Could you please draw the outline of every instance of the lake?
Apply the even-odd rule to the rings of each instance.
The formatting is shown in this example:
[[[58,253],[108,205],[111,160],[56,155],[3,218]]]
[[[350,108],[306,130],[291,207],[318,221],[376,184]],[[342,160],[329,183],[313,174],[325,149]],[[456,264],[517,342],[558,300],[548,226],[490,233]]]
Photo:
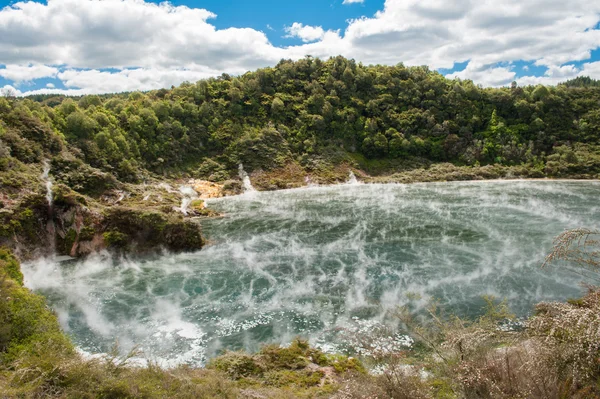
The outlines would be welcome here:
[[[144,259],[114,258],[103,253],[71,265],[59,264],[48,258],[22,265],[28,287],[46,296],[62,325],[82,351],[90,353],[107,352],[117,340],[123,352],[137,345],[146,357],[165,365],[186,364],[201,365],[224,349],[254,351],[265,343],[286,344],[299,335],[327,351],[369,354],[360,337],[377,337],[379,346],[394,350],[410,344],[394,312],[402,305],[420,313],[435,300],[444,311],[471,318],[481,315],[485,294],[507,299],[513,313],[525,317],[539,301],[563,300],[581,295],[581,276],[561,265],[540,269],[555,236],[567,228],[600,226],[598,207],[599,182],[562,181],[487,181],[398,185],[349,184],[268,192],[249,192],[240,196],[209,200],[208,205],[225,216],[201,221],[209,244],[201,252],[175,255],[167,253]]]

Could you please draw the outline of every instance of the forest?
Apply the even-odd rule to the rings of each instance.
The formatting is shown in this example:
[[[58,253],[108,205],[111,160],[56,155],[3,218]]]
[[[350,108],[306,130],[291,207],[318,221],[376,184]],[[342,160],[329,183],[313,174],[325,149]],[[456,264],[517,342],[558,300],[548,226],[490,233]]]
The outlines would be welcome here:
[[[426,67],[386,66],[366,66],[340,56],[323,61],[307,57],[296,62],[283,60],[273,68],[265,68],[239,76],[223,75],[216,78],[148,92],[84,96],[79,98],[45,95],[15,98],[8,93],[0,101],[0,170],[10,168],[11,162],[31,164],[50,158],[57,172],[70,163],[85,164],[99,173],[106,173],[121,181],[136,183],[151,175],[178,176],[184,175],[222,182],[235,176],[240,162],[249,172],[274,169],[293,164],[308,172],[342,164],[354,165],[370,174],[385,174],[443,163],[469,167],[490,165],[523,166],[535,177],[594,176],[600,169],[597,147],[600,134],[600,83],[590,78],[578,78],[553,87],[539,86],[495,88],[482,88],[467,80],[450,80]]]

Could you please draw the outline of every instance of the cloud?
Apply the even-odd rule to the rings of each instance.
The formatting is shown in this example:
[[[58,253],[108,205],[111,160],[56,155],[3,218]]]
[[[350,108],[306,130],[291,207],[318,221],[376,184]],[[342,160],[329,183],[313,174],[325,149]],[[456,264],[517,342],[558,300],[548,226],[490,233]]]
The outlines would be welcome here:
[[[364,3],[365,0],[343,0],[343,2],[342,4],[346,5],[351,4]]]
[[[128,69],[117,72],[111,72],[95,70],[67,70],[58,74],[58,78],[63,81],[64,85],[69,89],[77,89],[84,90],[85,93],[96,93],[131,91],[140,90],[146,90],[177,85],[184,81],[189,81],[193,82],[217,75],[218,71],[206,68],[186,69],[174,69],[152,68],[144,69],[138,68],[136,69]]]
[[[324,29],[320,26],[316,27],[305,25],[295,22],[290,27],[286,27],[285,30],[289,35],[285,37],[295,37],[299,38],[304,42],[311,42],[322,39],[324,37],[325,33]]]
[[[595,62],[585,63],[580,67],[574,65],[554,66],[548,67],[543,76],[525,76],[517,78],[512,65],[506,66],[494,66],[492,65],[478,66],[470,62],[465,69],[461,71],[446,75],[447,78],[452,79],[456,78],[473,80],[474,82],[483,86],[492,87],[498,87],[509,86],[514,80],[521,86],[544,84],[545,85],[555,85],[568,80],[581,76],[588,76],[600,78],[600,61]]]
[[[209,69],[185,69],[137,68],[135,69],[127,69],[116,72],[93,70],[80,70],[70,69],[60,72],[56,76],[64,85],[66,89],[57,89],[54,84],[48,83],[45,88],[23,92],[11,86],[6,87],[13,90],[16,95],[52,94],[50,93],[77,95],[110,93],[153,89],[178,85],[185,81],[193,82],[218,75],[218,71]]]
[[[447,78],[451,79],[458,78],[464,80],[468,79],[484,86],[490,86],[494,87],[511,85],[509,84],[515,80],[516,74],[510,67],[496,66],[494,67],[481,65],[471,62],[470,61],[466,68],[462,71],[446,75]]]
[[[25,94],[23,93],[16,88],[10,85],[5,85],[4,87],[0,88],[0,96],[4,97],[21,96]]]
[[[581,76],[593,76],[599,78],[600,78],[600,61],[595,61],[597,62],[593,62],[584,64],[582,69],[580,73],[578,74]]]
[[[464,62],[469,60],[478,66],[520,60],[536,61],[537,65],[551,66],[588,58],[591,50],[600,46],[600,31],[592,29],[599,22],[600,2],[591,3],[587,0],[574,0],[567,2],[555,0],[507,0],[495,1],[457,0],[450,2],[442,0],[387,0],[383,11],[378,12],[373,18],[364,18],[350,22],[343,39],[351,43],[352,54],[363,61],[389,64],[399,60],[412,65],[426,64],[434,68],[451,68],[455,62]]]
[[[217,29],[206,21],[216,17],[211,11],[172,5],[168,3],[155,4],[141,0],[48,0],[46,4],[30,1],[16,3],[0,11],[0,60],[7,64],[20,64],[35,63],[94,69],[104,68],[147,67],[178,67],[192,63],[210,65],[216,68],[243,71],[254,65],[263,65],[277,60],[281,52],[272,46],[263,32],[246,28]]]
[[[590,63],[586,63],[579,67],[572,65],[566,65],[558,67],[554,66],[548,68],[543,76],[527,76],[517,79],[517,83],[521,86],[542,84],[547,85],[553,85],[581,76],[588,76],[600,78],[600,62],[594,62]]]
[[[25,82],[29,82],[37,79],[56,76],[59,71],[57,68],[38,64],[36,65],[6,65],[4,69],[0,69],[0,77],[10,80],[18,84]]]
[[[386,64],[427,65],[433,68],[452,68],[455,63],[468,62],[467,68],[450,76],[473,79],[483,85],[502,85],[516,78],[511,63],[521,60],[549,69],[544,77],[523,77],[518,81],[540,81],[551,82],[584,72],[600,79],[599,68],[589,62],[574,70],[564,66],[590,59],[591,51],[600,47],[600,3],[587,0],[500,0],[494,1],[460,0],[386,0],[383,9],[372,16],[349,20],[344,31],[331,31],[297,22],[285,29],[289,36],[300,38],[302,44],[283,47],[274,46],[263,32],[241,26],[218,30],[211,22],[219,17],[209,10],[141,0],[49,0],[45,3],[29,1],[18,2],[0,10],[0,59],[7,67],[0,72],[13,86],[42,77],[58,77],[70,91],[103,92],[167,87],[189,80],[226,73],[240,74],[257,68],[276,64],[282,58],[298,59],[307,55],[322,57],[341,55],[369,64]]]

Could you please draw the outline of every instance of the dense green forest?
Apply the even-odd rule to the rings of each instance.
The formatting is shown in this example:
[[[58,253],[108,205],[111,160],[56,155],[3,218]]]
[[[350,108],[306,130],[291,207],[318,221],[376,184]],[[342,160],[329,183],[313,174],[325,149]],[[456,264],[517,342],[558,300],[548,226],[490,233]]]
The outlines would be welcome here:
[[[481,88],[471,81],[449,80],[426,67],[366,66],[339,56],[325,61],[308,57],[295,62],[283,60],[275,67],[262,69],[236,77],[227,75],[157,91],[72,98],[57,96],[34,96],[22,99],[0,98],[0,169],[9,167],[8,155],[23,163],[34,163],[53,157],[53,166],[58,170],[67,162],[80,162],[113,175],[121,181],[139,182],[148,172],[162,174],[184,171],[193,176],[221,182],[236,175],[238,163],[243,163],[248,171],[272,169],[293,163],[308,171],[330,164],[353,162],[367,170],[376,162],[378,172],[392,172],[420,165],[447,161],[459,166],[500,165],[523,165],[544,175],[595,174],[600,170],[596,147],[600,136],[600,82],[587,78],[579,78],[554,87],[537,86],[501,88]],[[67,146],[77,161],[60,158]]]

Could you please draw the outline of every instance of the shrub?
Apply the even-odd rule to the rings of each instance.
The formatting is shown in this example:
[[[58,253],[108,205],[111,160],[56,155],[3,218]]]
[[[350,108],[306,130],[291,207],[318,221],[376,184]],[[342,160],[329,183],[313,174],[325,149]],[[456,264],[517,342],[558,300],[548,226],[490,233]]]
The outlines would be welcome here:
[[[13,280],[22,286],[23,284],[23,277],[18,260],[14,256],[9,250],[4,248],[0,248],[0,279],[4,273],[9,278]]]
[[[204,244],[199,225],[189,220],[184,220],[176,215],[167,215],[161,212],[149,211],[140,211],[135,209],[120,207],[114,207],[105,211],[105,217],[103,224],[105,243],[110,247],[133,250],[140,252],[155,251],[162,246],[174,251],[195,250],[201,249]]]
[[[74,353],[73,348],[69,340],[61,331],[56,316],[47,308],[44,298],[31,292],[22,286],[23,276],[20,270],[20,265],[16,259],[8,250],[0,249],[0,263],[5,274],[0,277],[0,327],[0,364],[8,364],[24,356],[41,356],[49,348],[53,348],[67,355]]]
[[[104,233],[103,232],[103,237],[105,245],[109,248],[123,248],[127,245],[129,241],[129,237],[125,234],[118,231],[109,231]]]
[[[208,367],[217,370],[224,372],[234,379],[238,379],[260,374],[264,371],[252,356],[242,352],[226,352],[226,353],[214,359],[209,363]]]

